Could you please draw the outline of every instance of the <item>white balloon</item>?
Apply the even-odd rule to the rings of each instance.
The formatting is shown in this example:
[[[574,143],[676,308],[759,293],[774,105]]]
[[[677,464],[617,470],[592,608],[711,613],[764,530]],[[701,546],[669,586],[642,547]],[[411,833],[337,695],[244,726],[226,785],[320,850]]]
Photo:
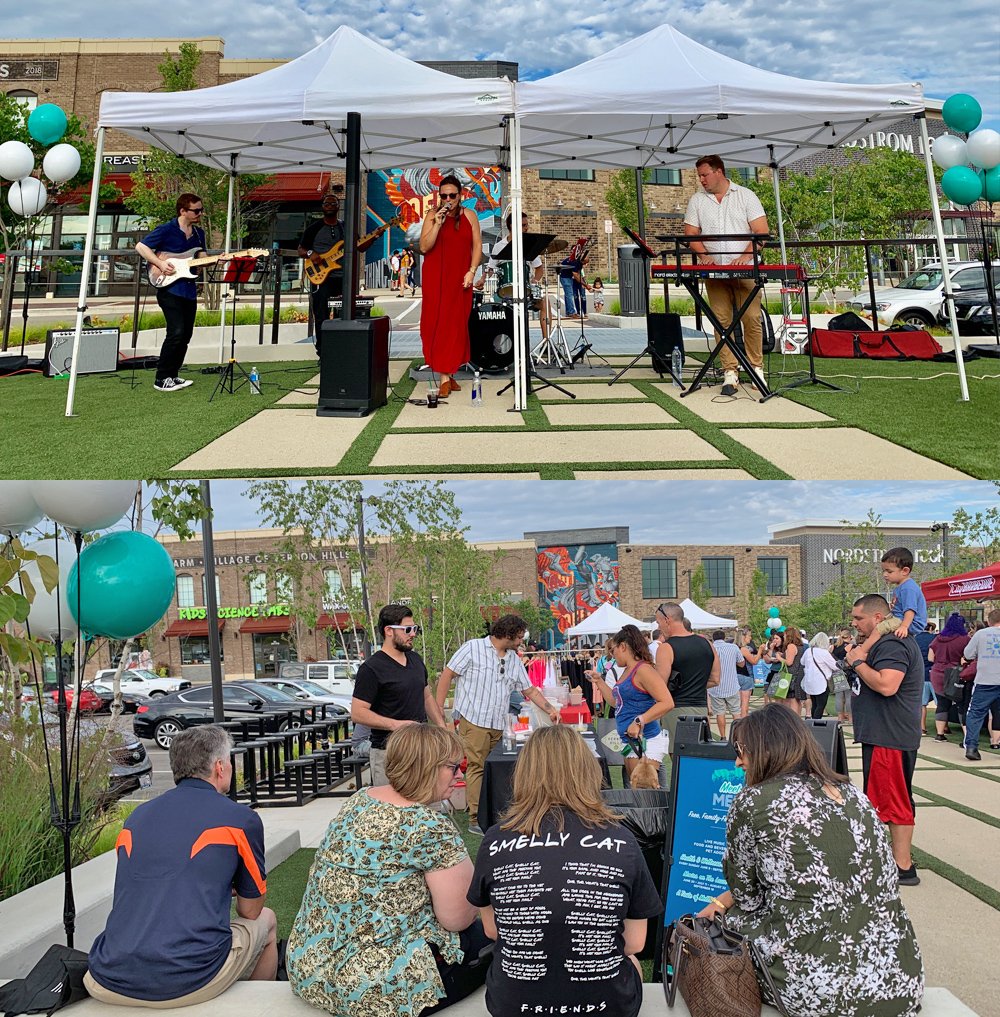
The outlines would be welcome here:
[[[970,136],[967,142],[967,148],[969,161],[980,168],[988,170],[1000,164],[1000,133],[988,128],[977,131]]]
[[[28,620],[32,637],[53,641],[58,638],[64,641],[77,639],[77,626],[66,598],[69,573],[77,558],[75,546],[68,541],[49,538],[31,545],[28,550],[56,559],[56,544],[58,544],[58,586],[51,593],[46,590],[41,578],[37,563],[33,561],[25,563],[24,570],[29,576],[35,591],[35,597],[30,606]]]
[[[31,481],[0,481],[0,537],[12,537],[32,527],[41,519],[43,514],[31,493]]]
[[[80,171],[81,161],[79,152],[70,144],[64,143],[53,146],[45,155],[43,161],[43,173],[54,183],[63,183],[73,178]]]
[[[964,165],[968,162],[967,146],[965,141],[953,135],[945,134],[934,138],[932,148],[933,161],[944,170],[955,166]]]
[[[137,492],[138,481],[32,481],[31,492],[42,511],[51,519],[73,531],[88,532],[107,528],[119,521],[132,504]]]
[[[13,140],[0,144],[0,175],[8,180],[19,180],[30,175],[34,167],[34,156],[30,148],[22,142]]]
[[[35,215],[42,211],[48,200],[47,190],[39,179],[32,177],[27,177],[11,184],[8,193],[8,203],[13,211],[18,215],[26,217]]]

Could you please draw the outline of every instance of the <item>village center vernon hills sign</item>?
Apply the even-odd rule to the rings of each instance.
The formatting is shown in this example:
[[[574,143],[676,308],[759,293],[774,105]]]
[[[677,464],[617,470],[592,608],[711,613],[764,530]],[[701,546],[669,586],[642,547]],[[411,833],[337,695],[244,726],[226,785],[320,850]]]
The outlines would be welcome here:
[[[265,605],[261,604],[236,607],[218,607],[217,617],[221,619],[234,618],[248,618],[284,616],[289,616],[291,612],[288,605]],[[207,609],[203,607],[193,607],[191,608],[179,608],[178,613],[179,620],[207,620]]]

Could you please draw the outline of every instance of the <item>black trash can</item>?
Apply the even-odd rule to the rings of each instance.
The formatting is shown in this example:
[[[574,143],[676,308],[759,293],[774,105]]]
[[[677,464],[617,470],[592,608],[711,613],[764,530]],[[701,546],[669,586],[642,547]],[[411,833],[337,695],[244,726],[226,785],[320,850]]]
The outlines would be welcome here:
[[[636,244],[618,245],[618,263],[619,297],[622,316],[645,316],[647,309],[646,305],[647,287],[644,269],[646,261],[638,256],[639,250]]]
[[[636,789],[625,790],[609,789],[601,792],[607,805],[622,816],[621,823],[636,838],[655,886],[660,889],[662,884],[667,837],[669,832],[669,794],[668,790]],[[648,920],[646,943],[639,956],[641,960],[655,957],[657,932],[662,923],[662,915]]]

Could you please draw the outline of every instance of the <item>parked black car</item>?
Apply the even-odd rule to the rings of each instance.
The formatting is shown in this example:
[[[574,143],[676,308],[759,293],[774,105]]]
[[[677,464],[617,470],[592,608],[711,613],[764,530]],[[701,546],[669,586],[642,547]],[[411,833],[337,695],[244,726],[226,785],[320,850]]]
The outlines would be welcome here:
[[[160,748],[169,749],[173,735],[190,726],[215,722],[211,685],[198,685],[180,692],[160,697],[154,701],[140,706],[133,719],[133,732],[140,738],[153,739]],[[254,681],[226,681],[223,686],[223,707],[226,720],[242,719],[248,716],[264,718],[265,731],[272,733],[283,731],[300,723],[298,714],[308,705],[275,689]]]
[[[109,685],[102,682],[93,682],[83,687],[95,693],[101,700],[103,705],[95,712],[99,714],[109,714],[114,697],[113,688]],[[123,688],[121,692],[122,704],[122,714],[135,714],[139,706],[153,702],[152,698],[141,694],[128,692]]]
[[[994,338],[997,334],[987,288],[976,289],[955,293],[954,300],[956,316],[960,335],[990,336]],[[995,284],[994,292],[998,309],[998,317],[1000,317],[1000,284]],[[938,321],[946,327],[950,324],[943,308]]]
[[[119,744],[110,748],[108,753],[111,764],[107,801],[102,799],[101,806],[106,807],[121,798],[143,788],[152,787],[152,763],[141,741],[125,732],[118,732]]]

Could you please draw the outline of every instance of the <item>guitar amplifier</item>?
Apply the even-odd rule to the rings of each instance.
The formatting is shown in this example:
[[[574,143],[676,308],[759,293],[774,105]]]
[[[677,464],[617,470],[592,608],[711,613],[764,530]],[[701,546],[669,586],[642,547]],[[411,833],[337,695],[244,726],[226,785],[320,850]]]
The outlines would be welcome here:
[[[112,372],[117,370],[120,338],[120,331],[116,328],[88,328],[81,331],[80,356],[76,374],[86,374]],[[54,377],[67,374],[71,371],[75,329],[62,330],[51,330],[47,331],[43,372],[46,377]]]
[[[329,320],[322,323],[319,336],[320,382],[317,416],[365,416],[387,403],[390,318],[386,315],[372,319]]]

